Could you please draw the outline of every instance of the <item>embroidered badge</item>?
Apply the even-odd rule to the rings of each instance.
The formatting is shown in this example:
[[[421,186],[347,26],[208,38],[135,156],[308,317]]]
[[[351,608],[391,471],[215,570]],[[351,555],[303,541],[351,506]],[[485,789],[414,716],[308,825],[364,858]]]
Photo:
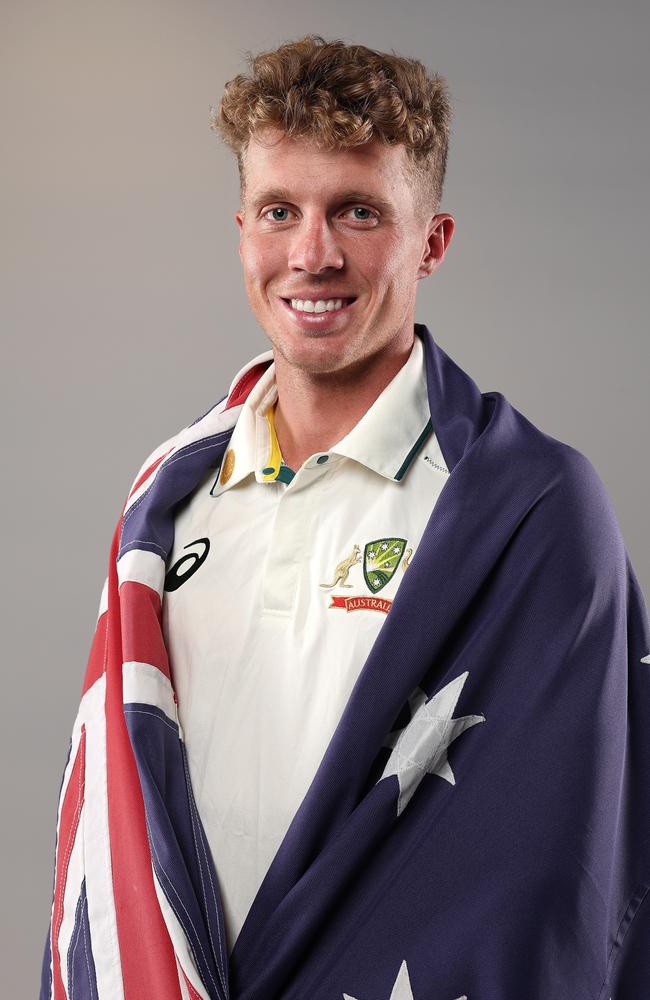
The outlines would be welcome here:
[[[365,545],[363,560],[363,576],[369,590],[375,594],[385,587],[393,577],[401,560],[403,573],[407,570],[413,549],[405,549],[407,539],[390,537],[378,539]],[[393,604],[391,599],[358,595],[347,597],[333,594],[329,608],[341,608],[347,612],[363,609],[376,610],[387,614]],[[328,583],[321,583],[320,588],[331,589],[336,586],[351,588],[352,584],[347,582],[351,567],[362,561],[360,546],[355,543],[349,556],[338,563],[335,568],[333,580]]]
[[[347,583],[347,578],[352,566],[361,561],[360,546],[355,544],[350,555],[338,563],[334,572],[334,580],[330,583],[321,583],[319,587],[330,589],[337,585],[348,587],[352,587],[352,584]]]
[[[401,965],[394,983],[392,989],[390,996],[387,1000],[415,1000],[412,990],[406,960],[404,960]],[[355,998],[344,992],[342,1000],[355,1000]],[[468,996],[464,995],[455,999],[457,1000],[468,1000]]]
[[[339,608],[344,609],[348,612],[364,609],[380,611],[387,614],[393,602],[389,599],[375,598],[362,595],[353,597],[333,596],[329,608]]]
[[[395,538],[383,538],[366,544],[364,551],[364,559],[363,568],[364,578],[371,592],[378,593],[391,579],[404,553],[407,539]]]

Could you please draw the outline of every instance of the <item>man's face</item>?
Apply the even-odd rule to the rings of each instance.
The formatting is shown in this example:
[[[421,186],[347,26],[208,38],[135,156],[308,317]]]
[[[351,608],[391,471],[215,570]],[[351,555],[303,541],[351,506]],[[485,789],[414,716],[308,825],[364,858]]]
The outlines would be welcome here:
[[[246,192],[236,219],[240,229],[240,252],[248,297],[255,316],[273,344],[276,363],[279,355],[286,364],[312,373],[343,372],[396,347],[405,349],[412,341],[417,280],[432,272],[441,262],[455,225],[451,215],[439,215],[423,220],[415,217],[413,188],[405,172],[406,152],[404,145],[386,146],[376,141],[349,150],[318,150],[310,140],[289,138],[284,132],[267,129],[262,136],[264,146],[252,138],[245,156]],[[295,299],[314,303],[315,311],[301,311]]]

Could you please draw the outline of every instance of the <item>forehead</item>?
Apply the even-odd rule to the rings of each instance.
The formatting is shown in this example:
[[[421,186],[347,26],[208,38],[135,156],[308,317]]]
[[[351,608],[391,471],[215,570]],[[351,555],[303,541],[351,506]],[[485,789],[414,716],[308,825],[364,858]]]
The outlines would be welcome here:
[[[333,193],[342,188],[349,189],[356,188],[398,198],[408,189],[406,149],[403,144],[386,145],[376,140],[353,148],[331,149],[319,148],[315,141],[306,137],[294,138],[276,129],[266,129],[251,139],[244,156],[247,200],[253,200],[259,191],[277,187],[302,193]]]

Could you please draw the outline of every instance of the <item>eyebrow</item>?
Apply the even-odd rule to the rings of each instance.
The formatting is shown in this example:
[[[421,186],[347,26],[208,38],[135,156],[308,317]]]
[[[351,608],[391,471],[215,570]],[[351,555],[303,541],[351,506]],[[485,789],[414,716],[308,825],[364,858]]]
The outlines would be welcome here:
[[[353,189],[335,194],[331,199],[333,203],[364,202],[371,202],[383,211],[389,213],[393,211],[393,204],[381,196],[372,192]],[[292,201],[291,192],[285,188],[270,188],[261,191],[251,197],[250,203],[252,207],[256,209],[267,203],[278,201]]]

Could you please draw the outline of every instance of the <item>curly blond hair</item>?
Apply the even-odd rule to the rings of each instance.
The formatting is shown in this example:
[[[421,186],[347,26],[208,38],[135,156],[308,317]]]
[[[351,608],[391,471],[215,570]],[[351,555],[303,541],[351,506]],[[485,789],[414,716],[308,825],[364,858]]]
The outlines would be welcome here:
[[[275,127],[292,137],[308,137],[327,149],[360,146],[374,139],[389,145],[401,143],[406,147],[408,176],[414,187],[414,202],[418,216],[424,218],[438,211],[442,195],[452,114],[450,98],[445,79],[438,74],[429,75],[420,61],[337,40],[327,41],[320,35],[309,35],[256,55],[246,53],[251,75],[240,74],[226,83],[218,108],[211,107],[211,127],[237,156],[242,203],[246,187],[244,157],[250,139],[260,128]]]

